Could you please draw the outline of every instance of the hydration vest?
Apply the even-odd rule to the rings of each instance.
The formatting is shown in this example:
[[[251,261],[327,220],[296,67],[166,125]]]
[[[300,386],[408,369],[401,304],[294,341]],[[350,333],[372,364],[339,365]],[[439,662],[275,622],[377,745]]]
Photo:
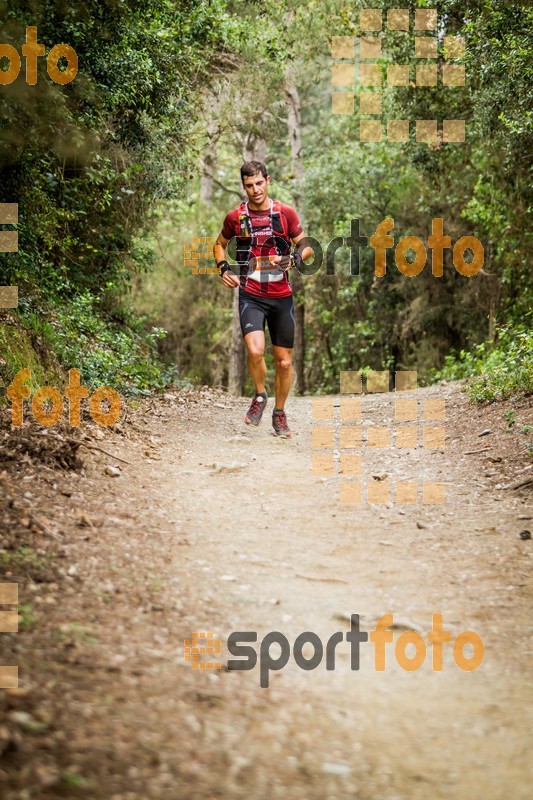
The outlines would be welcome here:
[[[240,203],[238,217],[236,222],[235,237],[237,242],[236,259],[239,265],[243,267],[248,263],[252,248],[257,246],[257,238],[253,228],[247,201]],[[291,242],[288,232],[287,220],[281,209],[279,201],[271,201],[270,213],[271,237],[273,240],[269,247],[276,247],[279,255],[286,255],[290,253]]]

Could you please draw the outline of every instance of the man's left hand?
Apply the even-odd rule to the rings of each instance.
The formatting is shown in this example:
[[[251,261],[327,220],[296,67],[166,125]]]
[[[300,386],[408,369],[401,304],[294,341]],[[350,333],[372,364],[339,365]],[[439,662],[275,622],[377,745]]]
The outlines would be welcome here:
[[[292,260],[290,255],[283,256],[277,256],[272,259],[272,263],[276,264],[276,265],[280,271],[286,271],[290,268],[292,264]]]

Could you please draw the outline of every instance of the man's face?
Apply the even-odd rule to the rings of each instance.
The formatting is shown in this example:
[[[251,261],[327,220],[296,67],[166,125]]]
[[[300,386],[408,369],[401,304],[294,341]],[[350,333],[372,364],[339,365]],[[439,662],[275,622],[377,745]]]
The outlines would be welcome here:
[[[268,194],[268,186],[270,182],[270,175],[265,179],[260,172],[252,176],[246,176],[244,179],[243,184],[249,200],[256,204],[261,204],[266,198]]]

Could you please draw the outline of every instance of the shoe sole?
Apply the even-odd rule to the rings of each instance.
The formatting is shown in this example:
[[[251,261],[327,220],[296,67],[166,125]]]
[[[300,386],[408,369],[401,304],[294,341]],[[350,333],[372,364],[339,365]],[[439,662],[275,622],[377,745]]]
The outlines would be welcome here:
[[[274,428],[272,432],[274,434],[273,435],[279,438],[284,438],[288,439],[293,437],[291,432],[285,433],[278,433]]]
[[[246,424],[250,425],[257,426],[261,423],[263,414],[264,413],[264,409],[266,405],[266,400],[263,406],[263,412],[259,418],[257,422],[255,422],[250,418],[246,414],[244,420]]]

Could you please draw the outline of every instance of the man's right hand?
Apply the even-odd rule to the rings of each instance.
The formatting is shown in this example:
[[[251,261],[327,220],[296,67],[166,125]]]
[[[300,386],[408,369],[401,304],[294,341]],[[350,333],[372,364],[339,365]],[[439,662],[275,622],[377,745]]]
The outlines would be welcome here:
[[[226,287],[231,288],[237,288],[240,284],[240,279],[229,270],[226,270],[222,276],[222,282]]]

